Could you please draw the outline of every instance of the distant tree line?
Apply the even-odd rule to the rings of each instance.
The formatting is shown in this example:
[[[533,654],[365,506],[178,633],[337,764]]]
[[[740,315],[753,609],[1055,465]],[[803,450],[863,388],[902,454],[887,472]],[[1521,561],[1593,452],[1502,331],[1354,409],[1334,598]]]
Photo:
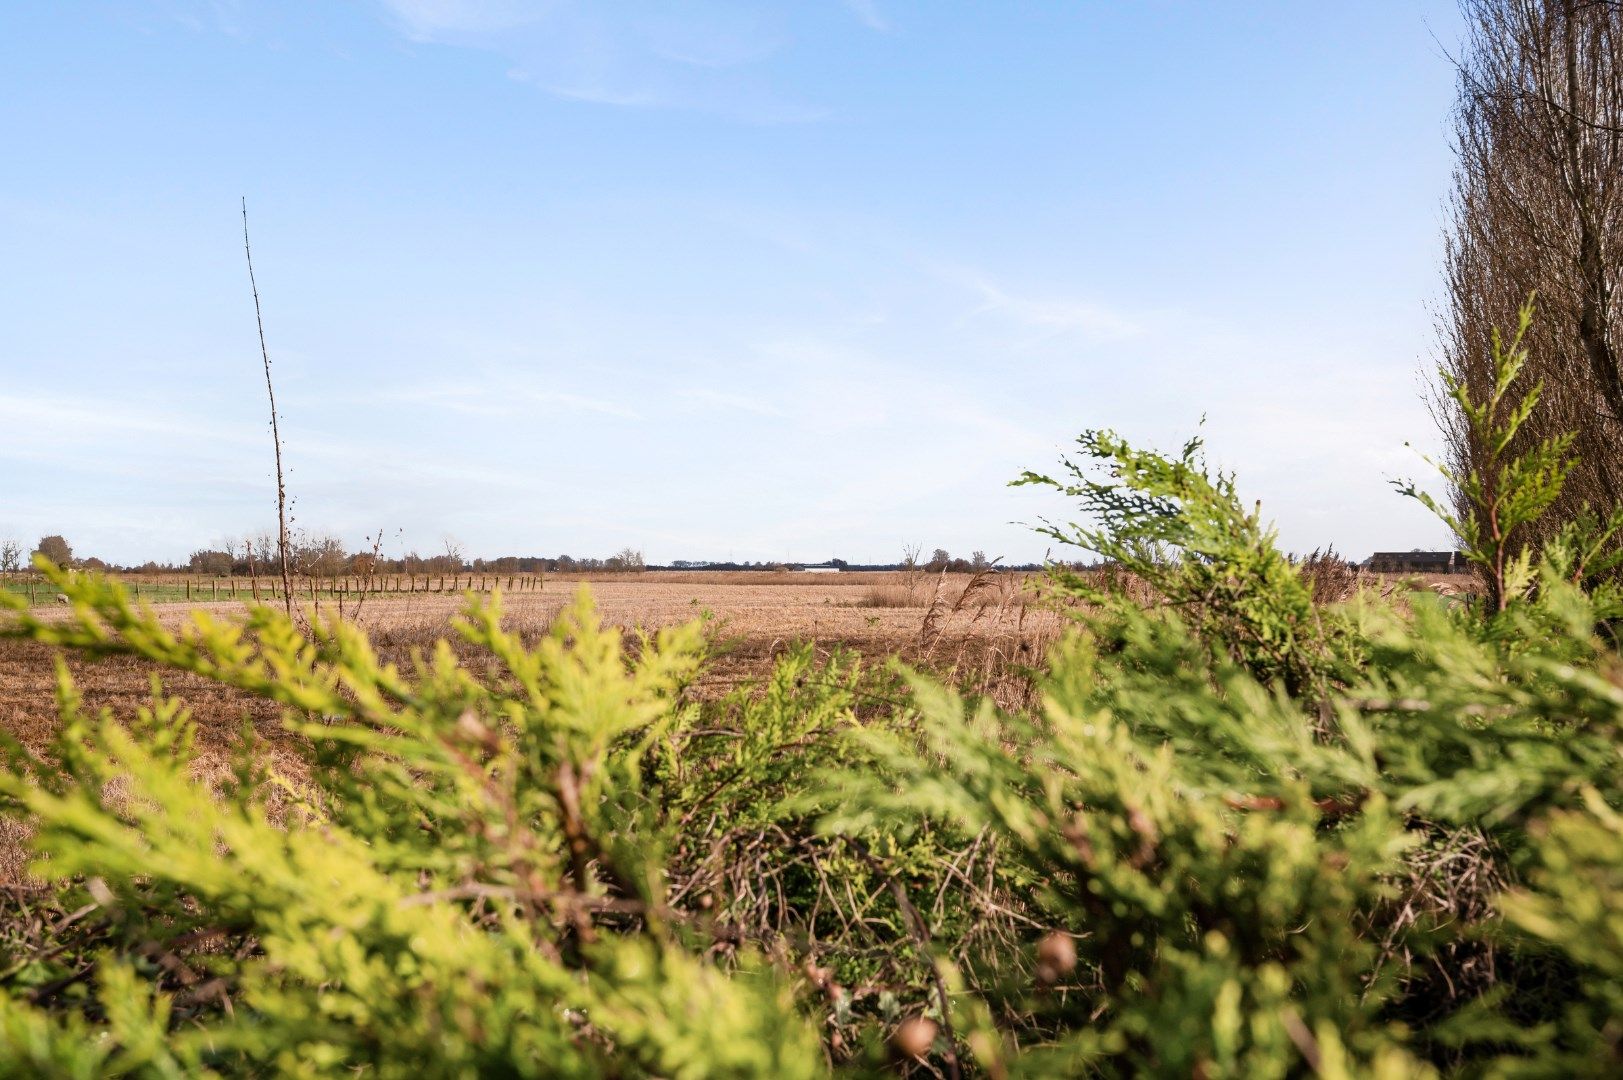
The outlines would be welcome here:
[[[71,547],[65,538],[60,535],[49,535],[41,538],[31,551],[26,550],[21,543],[13,538],[0,539],[0,573],[13,573],[31,568],[34,555],[43,555],[57,565],[94,570],[113,569],[108,564],[96,558],[75,559]]]
[[[323,531],[303,531],[290,535],[290,566],[300,576],[333,577],[348,575],[481,573],[508,574],[667,571],[786,571],[826,566],[845,571],[904,571],[972,573],[990,569],[995,563],[979,550],[962,559],[939,547],[925,560],[913,549],[895,562],[855,563],[836,557],[821,562],[676,559],[667,564],[649,564],[641,551],[629,546],[607,557],[561,555],[509,555],[493,558],[466,558],[460,543],[448,538],[438,553],[425,555],[415,549],[398,556],[383,555],[377,545],[353,551],[339,538]],[[76,557],[69,542],[61,535],[43,536],[31,551],[14,539],[0,539],[0,574],[30,569],[32,553],[43,554],[55,564],[71,568],[139,573],[190,573],[213,577],[250,577],[273,574],[278,563],[277,532],[267,529],[256,533],[218,538],[211,546],[197,549],[183,562],[148,561],[121,565],[92,557]],[[1008,570],[1034,571],[1042,568],[1039,563],[1000,566]]]
[[[920,560],[917,551],[910,550],[898,561],[877,563],[853,563],[838,557],[819,562],[779,561],[749,561],[673,560],[670,564],[648,567],[655,570],[762,571],[790,571],[811,568],[829,568],[856,572],[913,570],[926,572],[973,573],[991,569],[996,565],[999,569],[1013,571],[1035,571],[1043,569],[1042,563],[1005,564],[995,559],[989,559],[982,551],[974,551],[968,558],[954,557],[944,549],[937,548],[928,560]]]

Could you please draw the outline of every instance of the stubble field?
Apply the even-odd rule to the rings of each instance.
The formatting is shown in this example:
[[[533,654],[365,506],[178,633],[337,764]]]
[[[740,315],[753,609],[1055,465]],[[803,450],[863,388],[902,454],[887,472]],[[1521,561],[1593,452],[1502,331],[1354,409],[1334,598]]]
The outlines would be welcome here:
[[[1015,573],[982,574],[872,573],[652,572],[640,574],[550,575],[539,589],[502,595],[504,624],[530,642],[542,636],[583,586],[590,590],[602,620],[631,634],[700,619],[707,625],[711,659],[691,692],[702,698],[717,698],[767,674],[778,656],[799,642],[811,642],[822,657],[844,649],[878,665],[896,658],[1013,708],[1031,704],[1033,676],[1066,620],[1038,598],[1034,576]],[[186,701],[196,728],[202,774],[226,776],[245,727],[252,729],[263,752],[296,783],[298,767],[278,706],[191,675],[164,672],[164,691]],[[451,623],[468,601],[455,592],[369,595],[357,612],[352,602],[345,614],[365,628],[383,659],[405,667],[443,638],[460,647]],[[0,727],[32,750],[45,747],[57,727],[55,696],[57,653],[43,645],[0,639]],[[87,708],[129,718],[150,699],[154,666],[128,657],[92,659],[61,655]],[[247,602],[167,603],[153,607],[167,625],[178,626],[196,609],[227,619],[247,611]],[[23,864],[15,838],[0,836],[0,882],[16,881]],[[1461,588],[1463,580],[1372,579],[1377,588]],[[337,612],[330,599],[321,605],[324,616]]]
[[[1029,688],[1029,675],[1059,631],[1061,616],[1032,602],[1025,575],[890,574],[652,573],[549,576],[540,590],[503,595],[504,624],[530,641],[542,635],[583,586],[590,589],[602,619],[631,633],[703,619],[711,642],[711,660],[693,692],[702,697],[717,697],[769,672],[775,658],[797,642],[814,642],[820,655],[848,649],[878,664],[893,656],[1003,698],[1018,697]],[[202,772],[225,774],[245,725],[250,725],[274,764],[294,762],[277,706],[183,673],[165,672],[164,689],[188,703],[196,726]],[[0,726],[32,750],[45,746],[56,729],[55,688],[57,656],[44,645],[0,639]],[[369,595],[357,615],[382,657],[403,666],[443,637],[457,644],[450,622],[467,604],[461,594]],[[88,710],[108,709],[126,719],[150,698],[154,666],[125,656],[91,660],[73,654],[63,657]],[[247,603],[171,603],[154,606],[165,624],[178,627],[196,609],[225,619],[246,611]],[[21,852],[0,836],[0,882],[14,881],[21,869]],[[331,602],[322,603],[324,615],[337,611]],[[352,603],[345,617],[357,617]]]
[[[829,574],[738,572],[652,572],[640,574],[550,575],[538,590],[503,594],[504,624],[530,640],[541,635],[583,586],[590,590],[603,621],[631,633],[703,619],[708,627],[712,658],[695,690],[705,697],[718,696],[769,671],[774,658],[796,642],[813,642],[824,655],[843,648],[879,663],[893,657],[998,697],[1018,692],[1059,633],[1064,618],[1040,601],[1032,575],[1009,573],[979,575],[890,572]],[[365,628],[384,659],[403,665],[442,637],[458,644],[450,624],[468,601],[458,593],[368,595],[357,613],[352,601],[345,614]],[[55,727],[55,655],[42,645],[0,639],[0,727],[29,746],[39,745]],[[278,718],[273,708],[216,685],[171,671],[165,675],[165,688],[188,701],[203,744],[228,744],[247,719],[261,736],[275,740]],[[153,666],[124,657],[91,660],[75,655],[64,658],[87,705],[126,716],[149,698]],[[227,619],[248,609],[245,602],[158,604],[155,609],[166,624],[178,627],[196,609]],[[1429,578],[1365,577],[1378,588],[1428,588],[1449,592],[1470,587],[1466,578]],[[324,616],[337,611],[330,599],[321,605]]]

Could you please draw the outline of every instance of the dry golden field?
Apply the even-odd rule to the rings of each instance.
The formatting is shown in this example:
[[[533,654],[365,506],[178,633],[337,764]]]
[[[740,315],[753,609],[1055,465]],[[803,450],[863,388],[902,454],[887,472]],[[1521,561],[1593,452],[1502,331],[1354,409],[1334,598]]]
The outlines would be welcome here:
[[[744,572],[650,572],[638,574],[550,575],[539,589],[503,595],[504,623],[528,639],[541,635],[582,586],[589,587],[604,621],[634,632],[704,618],[709,625],[713,657],[694,693],[716,697],[768,672],[775,658],[796,642],[812,641],[822,654],[845,648],[877,663],[894,656],[1012,706],[1029,703],[1032,674],[1061,630],[1063,617],[1037,599],[1033,576],[1014,573],[980,575],[886,572],[827,574]],[[277,707],[184,673],[168,672],[163,685],[192,708],[204,771],[229,769],[230,749],[248,723],[274,760],[292,762]],[[34,749],[46,744],[56,727],[54,689],[56,657],[43,645],[0,639],[0,727]],[[442,637],[453,640],[450,621],[467,603],[458,593],[368,595],[357,614],[384,659],[403,665]],[[77,655],[64,658],[87,707],[129,717],[150,695],[153,666],[127,657],[88,660]],[[164,621],[177,625],[198,608],[224,618],[247,609],[241,601],[198,604],[171,603],[154,606]],[[1467,578],[1375,580],[1380,588],[1434,588],[1450,591],[1466,587]],[[0,837],[0,882],[14,880],[21,866],[14,838]],[[353,602],[346,607],[346,617],[358,618]],[[321,609],[330,614],[336,607],[327,599]]]
[[[877,661],[893,656],[988,692],[1008,691],[1001,676],[1036,665],[1058,633],[1063,619],[1038,600],[1032,575],[1009,573],[983,575],[883,572],[830,574],[694,571],[548,576],[540,589],[503,595],[505,624],[527,636],[541,634],[582,586],[589,587],[604,621],[635,632],[702,618],[711,626],[712,660],[698,692],[715,696],[767,671],[774,657],[795,642],[812,641],[824,652],[845,648]],[[386,659],[402,664],[440,637],[451,637],[450,621],[467,603],[460,594],[422,593],[368,595],[357,617]],[[54,726],[54,659],[46,647],[0,639],[0,727],[29,744],[38,744]],[[204,741],[223,741],[248,718],[265,737],[275,738],[276,716],[230,691],[172,672],[165,683],[191,704]],[[148,697],[152,667],[123,657],[93,661],[74,656],[66,660],[88,705],[124,715]],[[178,625],[194,609],[225,617],[246,609],[245,601],[155,606],[162,619]],[[1374,578],[1382,588],[1431,588],[1450,592],[1470,588],[1470,578],[1396,578]],[[324,614],[337,610],[331,599],[321,604]],[[353,600],[345,616],[356,618]]]
[[[506,625],[526,635],[540,635],[583,585],[591,590],[603,620],[634,632],[704,618],[710,624],[714,658],[699,692],[717,695],[768,669],[773,657],[796,641],[815,641],[821,650],[848,648],[875,659],[895,655],[944,672],[1003,666],[1039,655],[1058,629],[1059,617],[1028,603],[1023,574],[986,575],[971,590],[971,576],[882,573],[829,574],[733,572],[646,573],[597,576],[550,575],[539,590],[503,595]],[[387,660],[408,664],[412,651],[451,635],[450,621],[467,603],[460,594],[421,593],[368,595],[357,617]],[[54,726],[54,661],[49,649],[29,643],[0,640],[0,725],[26,743],[38,744]],[[248,717],[266,737],[275,739],[275,713],[214,685],[171,673],[165,684],[191,704],[204,742],[225,741]],[[124,657],[91,661],[75,656],[67,660],[88,705],[126,714],[148,697],[152,667]],[[226,617],[246,609],[245,601],[213,603],[156,605],[160,618],[178,625],[194,609]],[[324,614],[337,610],[331,600],[322,601]],[[357,616],[353,600],[345,615]]]
[[[985,575],[976,582],[970,575],[651,572],[603,576],[552,575],[539,590],[503,595],[504,623],[528,638],[541,635],[583,585],[591,590],[603,620],[633,632],[704,618],[710,627],[712,661],[694,692],[714,697],[768,671],[775,656],[796,642],[814,641],[821,653],[846,648],[878,661],[893,655],[1002,696],[1021,695],[1029,685],[1027,675],[1059,631],[1060,617],[1029,602],[1024,575]],[[188,703],[197,727],[201,770],[224,775],[244,723],[251,725],[275,763],[293,763],[277,706],[183,673],[166,672],[164,688]],[[56,657],[44,645],[0,639],[0,726],[31,748],[43,747],[56,728],[54,690]],[[357,616],[386,660],[409,665],[413,653],[451,635],[450,621],[467,603],[459,594],[369,595]],[[88,708],[128,717],[149,698],[153,666],[124,656],[95,660],[69,655],[65,660]],[[170,603],[154,606],[163,621],[177,625],[199,608],[224,618],[247,609],[242,601],[201,604]],[[23,863],[16,837],[0,836],[0,883],[17,880]],[[322,602],[323,613],[336,610],[330,601]]]

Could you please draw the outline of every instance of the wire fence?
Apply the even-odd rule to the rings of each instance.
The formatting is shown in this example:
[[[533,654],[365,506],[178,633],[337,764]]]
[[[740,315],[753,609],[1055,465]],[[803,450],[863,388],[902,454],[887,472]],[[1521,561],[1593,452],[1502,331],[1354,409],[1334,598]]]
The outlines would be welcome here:
[[[461,572],[440,574],[301,575],[291,578],[293,599],[348,599],[368,595],[456,594],[470,592],[537,592],[543,588],[544,574],[502,574]],[[213,576],[190,574],[121,574],[116,576],[137,599],[153,603],[200,603],[280,600],[283,594],[281,577]],[[0,575],[0,591],[25,596],[30,604],[49,604],[64,599],[53,584],[37,573],[23,572]]]

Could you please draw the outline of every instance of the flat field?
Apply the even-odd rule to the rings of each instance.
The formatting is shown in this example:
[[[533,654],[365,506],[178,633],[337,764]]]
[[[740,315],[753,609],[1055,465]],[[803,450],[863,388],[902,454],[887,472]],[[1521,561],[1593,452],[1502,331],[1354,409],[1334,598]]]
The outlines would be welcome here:
[[[831,574],[691,571],[596,575],[550,575],[527,590],[503,593],[504,623],[529,638],[541,635],[583,586],[591,590],[603,621],[635,632],[703,618],[709,627],[713,657],[697,690],[708,697],[768,672],[775,657],[796,642],[813,641],[821,652],[848,649],[878,662],[892,656],[1000,697],[1017,690],[1059,632],[1064,619],[1036,599],[1030,574],[1004,573],[981,575],[878,572]],[[357,618],[385,659],[404,665],[439,638],[452,638],[451,620],[467,603],[460,592],[368,594],[357,612],[354,595],[345,604],[346,617]],[[34,746],[44,741],[55,726],[54,698],[55,660],[48,648],[0,639],[0,728]],[[203,743],[224,742],[247,720],[269,738],[278,730],[275,710],[229,690],[170,672],[165,685],[192,705]],[[90,661],[76,655],[66,661],[88,706],[128,715],[149,696],[153,667],[125,657]],[[164,621],[177,624],[198,608],[226,618],[247,609],[247,601],[187,602],[173,583],[146,582],[142,592]],[[1393,578],[1375,578],[1381,587],[1432,588],[1450,593],[1470,587],[1468,578]],[[319,603],[324,614],[336,611],[337,601],[329,595]]]
[[[797,642],[812,641],[823,655],[844,648],[879,662],[892,655],[1004,696],[1021,693],[1062,622],[1057,614],[1029,603],[1022,574],[986,575],[973,584],[970,575],[651,572],[603,576],[550,575],[538,589],[503,594],[504,624],[530,641],[542,635],[583,586],[591,590],[602,620],[634,633],[703,618],[709,628],[712,659],[694,692],[716,697],[768,672],[775,657]],[[231,766],[231,751],[246,724],[253,728],[275,767],[294,765],[278,707],[184,673],[165,672],[164,690],[185,700],[197,725],[200,771],[224,777]],[[57,727],[54,691],[57,657],[41,645],[0,639],[0,727],[34,750],[47,744]],[[403,665],[442,637],[453,640],[450,621],[467,603],[456,592],[367,595],[357,615],[384,659]],[[125,656],[91,660],[73,654],[64,658],[87,708],[129,717],[150,698],[154,666]],[[154,603],[162,621],[177,626],[198,608],[226,618],[246,610],[247,602],[189,603]],[[0,883],[17,881],[23,867],[20,839],[0,832]],[[148,582],[142,596],[170,600],[175,589]],[[346,606],[346,617],[357,618],[353,596]],[[333,600],[322,600],[323,614],[337,610]]]
[[[530,641],[541,636],[583,585],[590,590],[603,620],[633,633],[703,618],[711,640],[711,660],[693,692],[703,697],[718,697],[769,672],[776,657],[798,642],[813,642],[821,655],[848,649],[877,664],[893,656],[1011,706],[1029,704],[1033,673],[1062,629],[1064,618],[1036,597],[1030,575],[890,573],[649,572],[613,575],[550,575],[538,587],[503,594],[504,624]],[[183,673],[166,672],[164,689],[186,701],[197,727],[200,771],[227,776],[233,748],[246,724],[256,733],[273,766],[297,772],[277,706]],[[369,594],[356,612],[353,595],[345,605],[346,617],[359,620],[384,659],[404,666],[443,637],[458,645],[450,621],[467,603],[458,592]],[[35,750],[47,744],[57,726],[54,693],[57,656],[41,645],[0,639],[0,728]],[[74,654],[63,658],[87,707],[129,717],[150,698],[154,666],[125,656],[91,660]],[[199,608],[224,619],[246,611],[248,602],[188,603],[171,583],[146,582],[142,591],[162,620],[176,626]],[[17,880],[23,867],[19,839],[0,830],[0,884]],[[1381,580],[1380,587],[1461,589],[1466,579],[1415,580]],[[330,596],[320,602],[324,614],[336,610]]]
[[[879,660],[892,654],[945,673],[995,672],[1039,658],[1059,629],[1060,617],[1029,602],[1023,574],[986,575],[973,585],[970,575],[653,572],[603,576],[549,575],[538,589],[503,594],[504,624],[529,638],[543,633],[582,586],[590,589],[604,621],[634,632],[703,618],[710,629],[713,659],[697,690],[704,695],[718,695],[770,669],[773,658],[795,642],[812,641],[824,652],[845,648]],[[406,665],[414,649],[428,649],[438,637],[451,637],[451,619],[467,602],[457,593],[388,593],[366,596],[357,618],[386,659]],[[49,649],[30,643],[0,640],[0,726],[28,744],[40,744],[54,728],[54,660]],[[191,704],[203,743],[225,743],[247,719],[266,737],[275,737],[275,709],[185,675],[169,673],[164,685]],[[128,715],[149,697],[152,666],[127,658],[88,660],[76,656],[67,661],[88,706]],[[213,603],[160,603],[153,606],[163,620],[177,625],[197,608],[224,618],[246,610],[246,601]],[[323,614],[337,610],[331,598],[321,601]],[[357,617],[353,596],[346,605],[346,617]]]

